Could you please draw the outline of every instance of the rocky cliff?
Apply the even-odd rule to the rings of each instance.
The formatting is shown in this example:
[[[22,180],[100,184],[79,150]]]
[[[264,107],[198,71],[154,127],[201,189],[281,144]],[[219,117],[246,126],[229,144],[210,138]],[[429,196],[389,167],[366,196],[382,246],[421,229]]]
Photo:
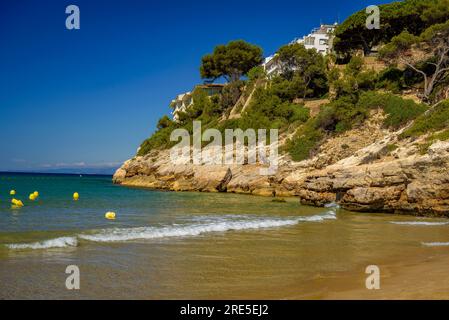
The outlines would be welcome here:
[[[449,216],[449,142],[438,141],[429,147],[425,154],[417,148],[417,141],[397,139],[401,131],[391,132],[383,129],[375,115],[361,127],[351,130],[343,135],[332,138],[322,145],[317,155],[311,159],[300,162],[294,162],[286,155],[280,156],[278,172],[271,176],[260,176],[260,165],[219,165],[213,166],[175,165],[171,162],[168,150],[154,151],[143,157],[136,157],[126,162],[114,175],[114,182],[125,186],[142,187],[174,191],[222,192],[282,197],[295,196],[304,204],[318,206],[336,202],[348,210],[362,212],[382,212],[421,215]],[[391,150],[392,143],[396,147]]]

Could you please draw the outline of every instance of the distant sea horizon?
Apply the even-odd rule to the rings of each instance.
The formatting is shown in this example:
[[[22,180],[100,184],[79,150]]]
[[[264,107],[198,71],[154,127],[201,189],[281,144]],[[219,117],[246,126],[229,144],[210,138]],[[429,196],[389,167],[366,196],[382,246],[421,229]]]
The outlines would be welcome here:
[[[90,169],[88,168],[83,170],[75,169],[63,169],[47,170],[35,170],[37,171],[32,170],[28,171],[24,170],[0,170],[0,174],[9,174],[13,175],[16,174],[20,175],[25,174],[48,175],[78,175],[101,176],[110,176],[112,177],[114,173],[118,168],[112,168],[99,169],[94,168]]]

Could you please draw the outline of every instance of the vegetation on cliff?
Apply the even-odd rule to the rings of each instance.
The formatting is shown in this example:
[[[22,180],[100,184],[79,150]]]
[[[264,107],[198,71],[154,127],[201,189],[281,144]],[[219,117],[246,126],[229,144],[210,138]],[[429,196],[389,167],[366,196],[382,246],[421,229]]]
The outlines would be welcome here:
[[[334,44],[334,48],[337,53],[346,56],[351,56],[356,50],[362,50],[366,53],[370,53],[374,47],[390,42],[393,37],[398,35],[406,29],[410,33],[414,35],[420,35],[425,29],[434,24],[439,23],[443,23],[449,19],[449,0],[406,0],[399,2],[394,2],[390,4],[380,5],[381,19],[380,30],[366,28],[366,13],[364,9],[357,12],[344,21],[336,30]]]
[[[238,81],[241,77],[245,75],[254,67],[262,63],[263,59],[263,52],[261,48],[241,40],[233,41],[226,45],[220,45],[215,48],[213,53],[207,55],[202,58],[202,64],[200,69],[201,77],[208,80],[213,81],[223,76],[228,82],[233,82]]]
[[[192,120],[202,120],[202,129],[215,128],[221,130],[239,128],[244,129],[279,129],[283,143],[282,151],[289,154],[296,161],[307,159],[316,154],[320,146],[328,139],[363,125],[373,110],[379,110],[384,114],[383,127],[387,130],[397,130],[409,125],[402,135],[402,139],[410,139],[429,134],[429,141],[448,138],[449,103],[442,101],[449,98],[449,0],[408,0],[380,6],[382,18],[381,30],[368,30],[365,25],[366,15],[364,10],[354,14],[338,27],[335,36],[335,53],[324,57],[313,49],[307,49],[301,44],[288,45],[279,49],[276,59],[280,67],[280,74],[269,78],[260,66],[262,50],[256,46],[240,41],[217,47],[212,54],[206,56],[202,59],[201,76],[212,81],[222,77],[230,81],[221,93],[210,97],[201,90],[194,91],[192,107],[178,114],[180,120],[175,122],[166,117],[161,119],[153,136],[144,142],[137,155],[147,155],[151,150],[165,149],[175,144],[169,140],[172,129],[183,128],[192,132]],[[311,112],[309,101],[322,101],[320,109]],[[380,48],[378,57],[365,57],[376,47]],[[373,62],[383,67],[375,68],[369,64]]]

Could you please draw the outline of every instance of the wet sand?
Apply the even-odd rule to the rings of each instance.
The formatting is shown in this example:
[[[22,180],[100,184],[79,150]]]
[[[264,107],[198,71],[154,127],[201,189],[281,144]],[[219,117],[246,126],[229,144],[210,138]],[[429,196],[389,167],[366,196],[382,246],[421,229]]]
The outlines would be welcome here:
[[[407,264],[401,263],[386,265],[381,268],[381,290],[375,290],[359,289],[364,286],[365,279],[365,275],[361,276],[359,280],[359,286],[349,286],[345,283],[352,283],[351,276],[343,276],[329,286],[334,289],[320,297],[326,299],[345,299],[386,300],[434,300],[449,299],[449,279],[448,274],[449,258],[449,254],[442,256],[430,257],[424,260],[409,261]]]

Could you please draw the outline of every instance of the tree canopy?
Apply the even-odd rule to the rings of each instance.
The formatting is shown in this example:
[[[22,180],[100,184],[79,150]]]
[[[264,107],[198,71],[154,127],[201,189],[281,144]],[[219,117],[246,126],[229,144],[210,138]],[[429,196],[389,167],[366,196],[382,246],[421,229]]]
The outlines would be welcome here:
[[[413,35],[419,35],[428,27],[433,24],[443,22],[449,19],[449,0],[406,0],[401,2],[396,2],[379,6],[380,12],[380,30],[373,29],[371,30],[366,27],[366,21],[368,14],[363,10],[357,12],[344,21],[337,29],[335,33],[334,48],[337,53],[348,55],[351,51],[363,49],[365,53],[369,53],[373,47],[383,43],[387,43],[395,36],[406,30]]]
[[[235,82],[245,75],[253,68],[262,63],[263,59],[263,52],[261,48],[241,40],[229,42],[227,45],[220,45],[215,48],[213,53],[207,55],[202,58],[202,64],[200,70],[201,78],[213,81],[223,76],[228,82]]]
[[[400,63],[408,67],[424,77],[424,85],[423,96],[424,100],[429,100],[430,96],[434,90],[435,86],[447,78],[449,71],[449,21],[439,24],[435,24],[428,28],[419,36],[415,36],[404,30],[400,35],[394,37],[390,43],[383,47],[380,53],[381,58],[391,63]]]
[[[306,49],[304,45],[296,43],[297,44],[283,46],[279,50],[276,58],[281,70],[281,76],[285,79],[289,81],[289,88],[299,94],[299,97],[304,98],[307,96],[318,96],[327,91],[326,70],[325,60],[323,56],[314,49]]]

